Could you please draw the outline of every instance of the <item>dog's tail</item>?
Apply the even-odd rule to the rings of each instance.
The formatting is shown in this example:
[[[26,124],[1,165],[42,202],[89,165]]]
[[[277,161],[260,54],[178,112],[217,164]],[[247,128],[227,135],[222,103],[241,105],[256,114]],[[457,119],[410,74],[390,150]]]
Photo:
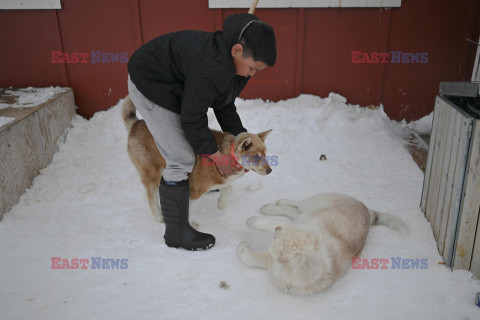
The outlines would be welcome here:
[[[136,116],[136,109],[129,95],[127,95],[124,100],[123,102],[122,109],[122,114],[125,125],[129,132],[132,126],[138,119]]]
[[[369,210],[370,214],[370,219],[371,225],[384,225],[398,231],[403,234],[408,234],[408,228],[406,224],[399,218],[394,215],[389,214],[373,210]]]

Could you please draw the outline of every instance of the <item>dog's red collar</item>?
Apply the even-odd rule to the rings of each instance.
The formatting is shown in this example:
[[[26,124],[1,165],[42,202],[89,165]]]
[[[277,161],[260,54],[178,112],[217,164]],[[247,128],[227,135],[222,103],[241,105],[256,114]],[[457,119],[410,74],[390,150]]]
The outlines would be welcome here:
[[[234,142],[232,142],[231,147],[231,154],[230,154],[232,158],[235,162],[238,167],[242,169],[246,172],[250,171],[249,170],[244,168],[238,161],[237,157],[235,156],[234,147]]]

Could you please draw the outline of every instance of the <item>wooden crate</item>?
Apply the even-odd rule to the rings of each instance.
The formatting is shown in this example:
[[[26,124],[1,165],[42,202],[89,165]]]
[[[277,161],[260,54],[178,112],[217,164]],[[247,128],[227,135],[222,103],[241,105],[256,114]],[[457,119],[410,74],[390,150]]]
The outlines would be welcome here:
[[[454,268],[470,270],[478,277],[480,277],[480,231],[477,232],[480,222],[479,216],[480,212],[480,121],[473,115],[443,96],[437,96],[436,100],[428,158],[421,200],[421,207],[427,218],[431,223],[439,252],[443,257],[446,265]]]
[[[30,185],[41,169],[47,166],[52,160],[54,153],[58,150],[57,143],[59,139],[70,125],[71,120],[75,113],[75,107],[73,91],[68,89],[49,98],[32,107],[20,107],[0,109],[0,116],[14,118],[14,121],[0,128],[0,221],[4,214],[8,211],[18,202],[20,197]],[[0,89],[0,101],[11,99],[11,104],[16,101],[15,96],[5,96]]]

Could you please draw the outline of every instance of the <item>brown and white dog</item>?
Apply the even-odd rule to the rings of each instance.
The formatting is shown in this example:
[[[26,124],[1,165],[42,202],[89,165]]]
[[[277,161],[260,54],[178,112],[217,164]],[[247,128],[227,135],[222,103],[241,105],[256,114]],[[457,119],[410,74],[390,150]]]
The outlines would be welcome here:
[[[237,159],[257,159],[261,156],[262,161],[249,161],[243,162],[243,170],[229,176],[222,176],[211,159],[196,155],[196,160],[193,170],[189,175],[190,187],[190,214],[194,211],[195,202],[205,193],[210,190],[219,189],[221,194],[216,207],[220,209],[224,208],[232,191],[230,184],[250,170],[262,175],[268,175],[272,170],[265,158],[266,152],[265,139],[272,130],[255,134],[243,132],[236,136],[229,133],[211,130],[220,150],[223,154],[232,155]],[[166,162],[156,146],[154,139],[148,129],[144,120],[139,120],[136,116],[136,108],[128,95],[122,104],[122,114],[128,132],[128,153],[130,158],[140,175],[141,181],[145,187],[147,194],[149,205],[156,221],[163,222],[163,218],[159,201],[159,186],[163,171],[166,166]]]
[[[260,212],[270,215],[284,215],[294,220],[290,221],[284,219],[256,216],[248,219],[247,223],[251,228],[273,232],[275,238],[270,244],[268,252],[253,252],[247,242],[240,243],[237,252],[242,262],[248,266],[266,268],[276,286],[283,291],[296,294],[309,294],[325,290],[331,286],[350,268],[353,257],[358,257],[362,251],[371,225],[376,224],[386,225],[405,234],[408,232],[406,225],[399,219],[392,215],[370,210],[360,201],[347,195],[330,193],[324,193],[299,201],[294,201],[285,199],[277,201],[275,205],[269,204],[262,207]]]

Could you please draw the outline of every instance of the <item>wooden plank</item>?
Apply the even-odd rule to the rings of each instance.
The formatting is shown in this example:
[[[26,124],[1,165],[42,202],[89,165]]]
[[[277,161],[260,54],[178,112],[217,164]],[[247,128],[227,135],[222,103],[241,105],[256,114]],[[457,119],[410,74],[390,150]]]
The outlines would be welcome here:
[[[478,278],[480,278],[480,219],[477,219],[477,223],[476,234],[474,243],[474,247],[472,255],[472,260],[470,268],[471,272]],[[473,145],[479,145],[480,141],[476,140],[475,141],[475,136],[472,142]],[[479,120],[477,120],[476,127],[476,131],[479,130]],[[477,193],[477,197],[480,197],[480,193]],[[479,210],[478,214],[480,217],[480,207]]]
[[[444,159],[444,153],[446,144],[447,134],[446,130],[448,123],[448,117],[449,113],[447,109],[451,107],[444,101],[442,99],[439,104],[439,109],[441,117],[441,121],[437,130],[437,137],[435,143],[436,152],[433,161],[433,168],[430,188],[428,196],[427,204],[426,209],[427,207],[428,218],[431,223],[433,229],[435,221],[436,214],[435,210],[438,199]],[[438,240],[437,236],[434,232],[435,240]]]
[[[480,204],[480,126],[478,120],[472,130],[472,141],[470,155],[467,166],[467,175],[464,189],[465,195],[461,205],[460,218],[457,234],[457,238],[455,252],[454,267],[457,268],[469,270],[472,256],[476,229]]]
[[[449,172],[450,164],[452,161],[452,157],[456,158],[454,154],[452,154],[452,147],[455,127],[456,121],[456,116],[457,112],[455,108],[449,107],[446,111],[448,124],[445,128],[446,136],[445,144],[445,148],[443,154],[443,166],[441,170],[439,191],[438,195],[438,199],[434,207],[434,214],[435,216],[433,225],[434,234],[437,241],[437,246],[441,254],[439,243],[440,241],[440,230],[441,222],[445,213],[448,215],[448,211],[444,209],[444,204],[446,196],[447,185],[447,181],[449,176]]]
[[[303,89],[304,58],[305,38],[305,20],[306,8],[301,8],[297,10],[297,20],[296,47],[296,54],[295,73],[294,96],[300,95]]]
[[[223,9],[214,9],[214,24],[213,29],[216,30],[222,30],[223,26]]]
[[[392,10],[390,8],[379,11],[378,37],[377,37],[379,52],[388,52],[388,42],[390,33],[389,30],[391,18],[391,14]],[[386,68],[384,63],[379,63],[376,68],[375,87],[374,105],[380,105],[382,101],[383,88],[384,86],[385,68]]]
[[[401,7],[401,0],[323,0],[303,0],[289,1],[267,0],[260,0],[256,8],[295,8],[299,7],[312,8],[337,8],[358,7],[363,8],[368,7],[372,8],[377,7],[385,8],[396,7]],[[209,0],[208,2],[209,8],[213,9],[218,8],[240,8],[247,9],[251,7],[252,0],[238,0],[234,1],[230,0]]]
[[[437,104],[436,104],[434,113],[437,120],[435,124],[435,130],[436,130],[434,139],[431,139],[430,144],[431,146],[429,150],[431,151],[433,148],[433,152],[431,155],[431,166],[428,179],[428,189],[426,189],[425,214],[428,220],[430,221],[431,211],[431,205],[433,194],[433,188],[435,179],[436,169],[438,163],[436,155],[439,154],[439,142],[438,142],[441,138],[441,128],[443,124],[444,115],[443,112],[443,103],[441,99],[439,99]]]
[[[450,115],[452,107],[447,104],[449,103],[443,102],[443,114],[442,123],[440,128],[440,137],[437,148],[438,152],[434,160],[437,162],[436,171],[434,174],[434,182],[432,186],[433,196],[431,199],[430,210],[430,215],[429,215],[435,240],[438,241],[438,233],[435,232],[435,222],[437,215],[437,207],[441,196],[440,191],[441,181],[444,174],[443,170],[446,154],[445,150],[446,148],[448,137],[448,126],[450,119]]]
[[[460,207],[463,191],[463,186],[469,151],[469,142],[468,135],[472,125],[473,120],[465,117],[463,117],[459,139],[459,144],[457,160],[455,168],[453,191],[449,211],[450,212],[448,220],[443,253],[444,260],[447,266],[452,266],[453,260],[453,254],[455,246],[457,225]]]
[[[443,256],[445,239],[449,217],[450,215],[450,209],[452,200],[452,196],[454,192],[455,170],[456,166],[459,156],[458,157],[460,142],[460,136],[462,125],[463,116],[460,112],[455,112],[455,128],[452,141],[451,158],[449,166],[444,201],[443,205],[444,211],[443,215],[442,215],[439,233],[439,239],[437,244],[439,251]]]
[[[143,40],[141,24],[140,9],[139,0],[131,0],[132,11],[133,29],[135,37],[135,48],[138,48],[143,45]]]
[[[428,192],[430,184],[431,175],[433,158],[435,151],[435,144],[434,142],[436,138],[436,133],[439,121],[440,121],[440,117],[436,115],[437,106],[440,102],[439,97],[437,96],[434,109],[431,134],[430,139],[430,145],[428,153],[425,173],[422,191],[421,202],[420,206],[422,211],[426,214],[426,204]]]
[[[59,51],[63,52],[63,44],[60,32],[60,26],[58,18],[58,10],[51,10],[50,13],[52,26],[52,30],[54,30],[51,35],[53,44],[53,51]],[[60,75],[59,84],[64,87],[69,86],[68,73],[67,74],[66,62],[61,63],[54,63],[58,66]]]
[[[474,243],[474,247],[472,255],[472,260],[470,270],[477,278],[480,278],[480,219],[478,219],[477,224],[476,234]],[[480,217],[480,208],[478,214]]]

